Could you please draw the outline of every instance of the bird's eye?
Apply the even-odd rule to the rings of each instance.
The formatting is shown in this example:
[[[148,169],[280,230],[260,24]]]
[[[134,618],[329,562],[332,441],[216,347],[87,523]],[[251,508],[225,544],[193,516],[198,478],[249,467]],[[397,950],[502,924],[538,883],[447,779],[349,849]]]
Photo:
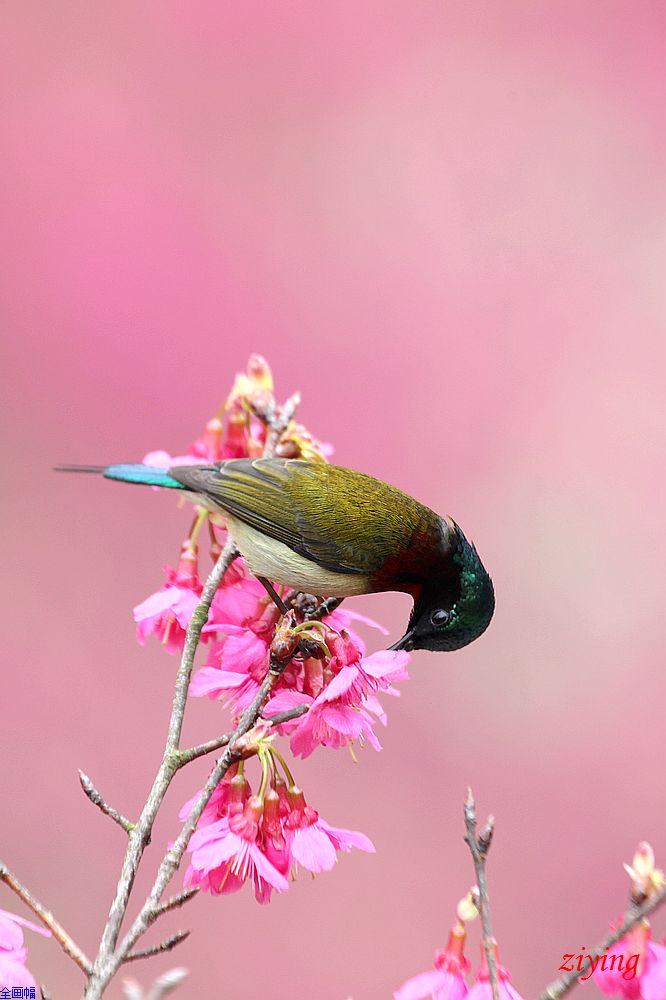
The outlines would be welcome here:
[[[441,627],[447,624],[451,618],[450,612],[444,609],[439,609],[432,612],[431,617],[431,624],[436,627]]]

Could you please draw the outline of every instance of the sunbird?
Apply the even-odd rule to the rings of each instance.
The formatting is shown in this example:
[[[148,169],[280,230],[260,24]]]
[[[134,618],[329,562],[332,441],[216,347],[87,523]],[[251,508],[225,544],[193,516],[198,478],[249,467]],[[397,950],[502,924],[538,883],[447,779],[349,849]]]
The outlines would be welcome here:
[[[474,547],[451,516],[442,517],[404,492],[367,474],[331,464],[279,458],[239,459],[207,464],[159,468],[143,464],[120,464],[105,466],[58,466],[60,471],[96,472],[111,480],[180,490],[190,501],[221,516],[233,541],[254,575],[263,582],[270,581],[310,594],[341,598],[370,593],[396,591],[410,594],[415,601],[405,634],[391,649],[449,651],[461,648],[480,636],[490,624],[495,604],[493,584]]]

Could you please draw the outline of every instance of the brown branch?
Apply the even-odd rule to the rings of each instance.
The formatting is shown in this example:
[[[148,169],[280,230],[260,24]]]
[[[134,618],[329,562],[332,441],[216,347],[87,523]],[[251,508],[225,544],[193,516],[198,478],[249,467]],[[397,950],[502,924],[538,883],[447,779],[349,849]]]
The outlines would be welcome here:
[[[210,798],[231,765],[243,755],[234,749],[235,745],[258,721],[261,711],[282,671],[291,660],[291,655],[282,662],[273,662],[253,701],[242,714],[238,725],[230,737],[226,749],[217,762],[175,842],[162,860],[155,881],[148,897],[134,923],[121,942],[112,960],[116,966],[133,947],[137,940],[151,925],[158,915],[160,899],[168,883],[179,866],[183,855],[196,828],[199,819]]]
[[[221,736],[179,752],[179,767],[228,745],[231,734],[223,734]],[[309,710],[309,705],[303,704],[269,717],[262,718],[276,726],[300,717]]]
[[[593,959],[598,958],[609,948],[616,943],[623,937],[645,917],[666,902],[666,887],[639,905],[632,904],[625,913],[621,922],[617,929],[609,933],[600,944],[588,952],[588,957]],[[586,968],[580,971],[573,970],[548,985],[538,1000],[559,1000],[570,991],[585,972]]]
[[[293,418],[297,408],[300,404],[301,398],[300,393],[296,392],[285,402],[278,412],[271,415],[268,421],[268,430],[264,450],[264,457],[272,457],[279,442],[280,438]]]
[[[478,837],[476,831],[477,823],[475,802],[471,788],[469,788],[464,808],[466,833],[465,840],[469,847],[473,858],[479,897],[479,908],[482,924],[483,946],[486,957],[493,1000],[500,1000],[498,974],[495,949],[496,943],[493,936],[490,906],[485,867],[494,829],[494,820],[491,816]]]
[[[84,973],[90,974],[92,967],[91,962],[49,910],[42,905],[7,867],[0,862],[0,881],[4,882],[28,907],[48,929],[67,955],[75,962]]]
[[[263,717],[265,721],[270,722],[274,727],[298,718],[307,713],[310,706],[306,704],[302,704],[271,716]]]
[[[139,938],[160,914],[160,899],[168,883],[179,865],[203,809],[230,765],[240,757],[234,750],[234,745],[256,722],[278,676],[287,661],[277,668],[273,662],[254,700],[241,716],[238,726],[229,737],[227,748],[219,759],[176,841],[167,852],[161,863],[152,889],[130,929],[118,947],[118,939],[138,868],[145,848],[149,842],[154,822],[168,788],[176,772],[187,762],[179,745],[192,670],[203,627],[207,621],[212,601],[226,571],[237,554],[233,541],[229,539],[204,586],[201,599],[188,625],[183,652],[177,675],[171,715],[163,759],[140,817],[128,838],[128,845],[116,891],[93,968],[84,995],[84,1000],[99,1000],[120,966],[130,953]],[[268,428],[264,450],[264,457],[271,457],[300,400],[296,393],[279,410],[272,404],[267,417]]]
[[[153,824],[168,788],[178,768],[178,749],[189,685],[196,651],[214,596],[225,573],[238,554],[234,543],[228,539],[204,587],[200,602],[194,612],[188,626],[181,662],[178,671],[166,744],[161,764],[139,819],[128,837],[128,845],[116,891],[86,994],[86,999],[102,996],[99,986],[101,969],[107,965],[116,945],[138,867],[145,849],[151,838]]]
[[[199,893],[199,887],[195,887],[188,888],[168,899],[157,908],[156,916],[159,916],[172,910],[181,907]]]
[[[90,778],[83,772],[79,770],[79,775],[80,783],[84,792],[91,802],[116,823],[128,834],[133,830],[136,825],[121,814],[107,803],[93,784]]]
[[[136,960],[150,957],[173,950],[179,944],[189,937],[191,931],[179,931],[169,937],[156,945],[128,954],[124,959],[125,963],[131,962]]]

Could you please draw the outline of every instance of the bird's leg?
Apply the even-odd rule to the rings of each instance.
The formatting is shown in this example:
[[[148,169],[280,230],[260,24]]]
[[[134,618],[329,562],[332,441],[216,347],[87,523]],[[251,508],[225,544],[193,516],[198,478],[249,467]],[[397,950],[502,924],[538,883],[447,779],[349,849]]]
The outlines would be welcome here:
[[[282,615],[287,613],[288,609],[285,603],[279,595],[269,580],[264,577],[257,576],[257,580],[261,583]]]
[[[288,608],[284,601],[276,591],[271,582],[267,579],[258,575],[257,578],[269,595],[282,615],[288,614],[290,610],[296,610],[295,602],[290,609]],[[303,638],[298,641],[296,648],[304,657],[314,657],[319,658],[323,655],[320,643],[316,641]],[[320,604],[311,615],[303,616],[307,620],[314,620],[317,616],[317,612],[323,605]],[[312,599],[310,595],[298,595],[307,598]],[[339,599],[335,599],[339,604]]]
[[[268,579],[264,577],[257,578],[282,614],[292,609],[302,614],[304,620],[320,620],[334,611],[345,599],[341,597],[330,597],[318,603],[316,596],[297,591],[291,591],[283,600]]]

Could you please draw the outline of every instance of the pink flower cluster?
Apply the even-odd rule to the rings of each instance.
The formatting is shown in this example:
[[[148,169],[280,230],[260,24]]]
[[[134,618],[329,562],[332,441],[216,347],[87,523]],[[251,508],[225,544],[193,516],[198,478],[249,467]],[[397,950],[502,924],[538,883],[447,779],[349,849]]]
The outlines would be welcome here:
[[[134,608],[134,617],[137,624],[137,637],[142,646],[147,637],[154,634],[158,637],[167,651],[173,654],[182,650],[188,624],[199,601],[202,589],[198,571],[198,548],[187,539],[183,544],[178,567],[174,569],[168,565],[164,567],[166,582],[160,589]]]
[[[359,621],[386,634],[382,626],[352,611],[337,609],[318,622],[304,622],[302,613],[294,611],[283,617],[258,581],[250,575],[241,558],[236,560],[226,573],[212,603],[201,639],[209,645],[207,658],[190,683],[190,694],[220,700],[236,719],[253,700],[268,672],[272,645],[278,626],[308,639],[312,656],[299,652],[283,670],[263,711],[265,719],[303,706],[307,712],[276,727],[278,734],[288,738],[293,754],[305,758],[319,746],[338,748],[358,743],[382,749],[374,727],[387,719],[378,694],[398,695],[393,684],[407,678],[408,652],[382,651],[366,656],[365,642],[351,626]],[[363,834],[332,828],[310,808],[291,777],[281,783],[266,762],[277,759],[275,750],[267,748],[276,733],[274,729],[262,752],[262,786],[253,796],[242,768],[221,782],[200,818],[189,847],[192,857],[185,881],[218,894],[237,890],[247,878],[253,881],[257,898],[265,903],[274,891],[287,889],[287,874],[299,865],[314,872],[332,868],[338,852],[355,846],[370,852],[374,848]],[[184,455],[174,457],[165,452],[150,452],[143,461],[161,467],[262,455],[267,429],[257,414],[273,407],[271,374],[263,358],[252,356],[246,374],[238,375],[225,405]],[[133,609],[140,643],[153,634],[170,654],[182,651],[188,626],[203,590],[199,568],[200,539],[204,524],[208,526],[213,561],[221,551],[224,527],[211,512],[200,510],[182,547],[177,567],[166,566],[164,586]],[[303,426],[292,422],[280,438],[275,451],[278,457],[325,461],[332,448],[317,441]],[[190,812],[190,802],[184,808],[184,817]]]
[[[589,959],[594,965],[593,977],[600,990],[608,996],[619,996],[631,1000],[666,1000],[666,938],[663,944],[653,941],[649,921],[645,919],[596,960]],[[632,898],[636,900],[648,899],[662,890],[666,884],[664,873],[656,867],[653,849],[648,842],[640,842],[631,864],[624,867],[631,880]]]
[[[447,946],[444,950],[436,952],[434,960],[434,970],[421,973],[407,980],[394,994],[395,1000],[423,1000],[428,997],[438,1000],[493,1000],[485,951],[481,949],[481,963],[473,984],[469,987],[465,977],[470,969],[470,963],[463,950],[466,934],[464,923],[459,920],[450,933]],[[500,1000],[522,1000],[520,995],[511,984],[509,972],[497,961]]]
[[[627,1000],[666,1000],[666,947],[652,940],[651,929],[646,919],[631,931],[615,945],[600,957],[596,965],[593,976],[597,986],[606,995],[623,997]]]
[[[405,667],[410,655],[401,651],[381,651],[365,657],[365,643],[350,627],[355,619],[383,631],[378,624],[352,611],[338,609],[322,621],[322,642],[327,652],[323,658],[295,658],[283,672],[263,715],[269,717],[304,704],[308,709],[306,714],[279,727],[281,733],[289,736],[292,751],[296,756],[307,757],[319,745],[337,748],[356,742],[367,742],[377,750],[382,749],[373,727],[377,721],[386,724],[386,715],[376,694],[380,691],[396,696],[394,683],[408,677]],[[246,576],[238,582],[223,585],[216,598],[215,619],[224,614],[227,620],[210,622],[205,628],[218,634],[218,639],[212,644],[206,664],[194,676],[190,690],[193,695],[219,698],[229,705],[235,718],[252,701],[269,668],[269,652],[278,613],[257,582]]]
[[[0,987],[7,988],[18,987],[36,988],[35,980],[26,967],[27,951],[24,944],[23,926],[46,937],[52,936],[49,931],[28,921],[10,912],[0,909]]]
[[[256,409],[270,406],[272,399],[272,376],[265,359],[258,355],[251,355],[246,374],[237,375],[232,391],[218,414],[208,422],[199,438],[192,443],[184,455],[172,455],[162,450],[149,452],[143,459],[144,463],[162,468],[180,465],[212,463],[226,459],[261,456],[266,438],[266,424],[256,416]],[[134,619],[137,625],[137,638],[142,645],[148,636],[155,635],[170,654],[182,651],[187,627],[202,591],[198,564],[199,550],[197,541],[203,522],[208,521],[211,544],[211,556],[214,562],[221,551],[224,530],[214,515],[206,513],[196,520],[190,534],[183,543],[177,568],[167,565],[163,567],[166,579],[162,587],[134,608]],[[299,424],[292,422],[282,436],[275,451],[278,457],[298,457],[313,461],[323,461],[331,452],[331,447],[320,442]],[[219,594],[208,622],[225,622],[230,618]],[[232,617],[239,612],[236,605],[231,610]],[[226,577],[233,578],[233,569]]]
[[[185,876],[186,886],[198,886],[215,894],[236,892],[248,879],[253,883],[257,900],[263,904],[269,901],[273,891],[282,892],[288,890],[288,875],[302,867],[314,873],[330,870],[334,865],[339,851],[349,852],[353,847],[374,853],[374,847],[369,839],[360,833],[331,826],[306,802],[302,791],[294,785],[290,774],[288,785],[276,775],[274,754],[268,746],[262,756],[262,782],[258,793],[254,794],[241,766],[228,773],[217,788],[203,812],[188,848],[191,853],[191,861]],[[185,821],[198,794],[181,809],[180,818]]]

